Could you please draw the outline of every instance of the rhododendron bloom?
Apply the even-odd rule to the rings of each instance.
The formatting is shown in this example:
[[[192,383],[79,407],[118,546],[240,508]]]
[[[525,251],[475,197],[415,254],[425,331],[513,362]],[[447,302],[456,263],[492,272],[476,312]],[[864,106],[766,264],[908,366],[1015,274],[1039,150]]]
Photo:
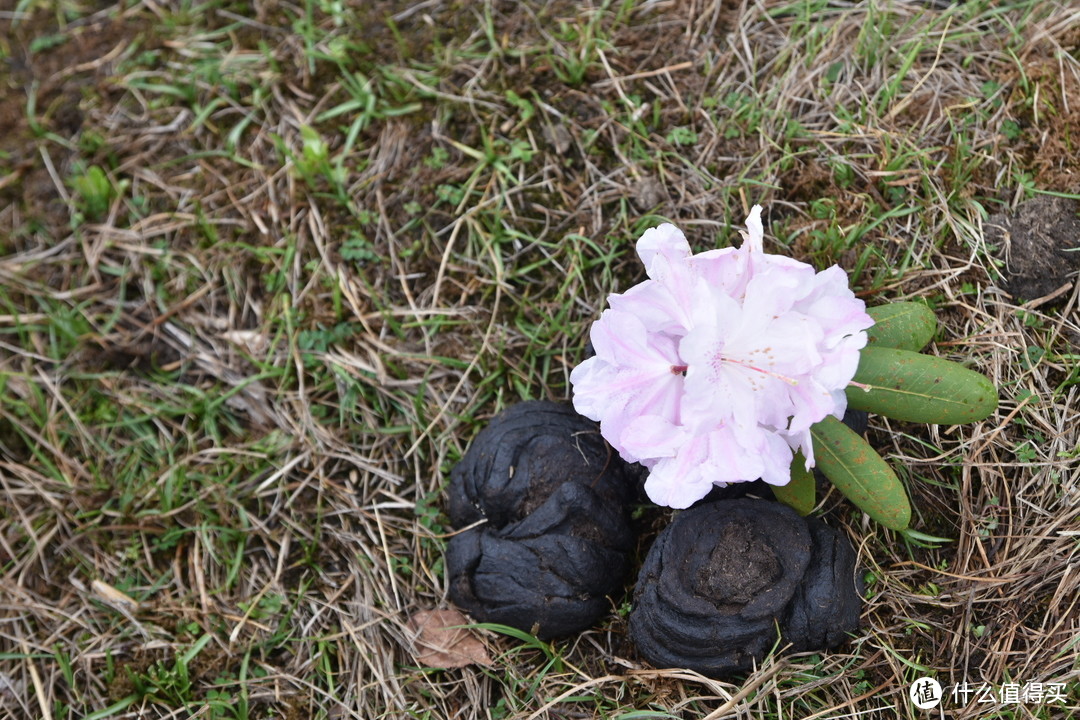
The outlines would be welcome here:
[[[601,432],[625,460],[643,463],[650,471],[645,487],[650,499],[659,504],[683,509],[704,496],[712,486],[761,479],[775,485],[788,484],[794,450],[802,450],[808,470],[815,463],[809,427],[831,414],[840,419],[846,408],[845,388],[853,377],[872,320],[849,288],[846,275],[837,265],[818,273],[810,265],[764,252],[760,205],[752,208],[742,246],[692,254],[683,233],[669,223],[646,231],[636,245],[649,279],[622,293],[609,296],[609,306],[590,330],[595,354],[572,371],[573,403],[579,413],[600,422]]]

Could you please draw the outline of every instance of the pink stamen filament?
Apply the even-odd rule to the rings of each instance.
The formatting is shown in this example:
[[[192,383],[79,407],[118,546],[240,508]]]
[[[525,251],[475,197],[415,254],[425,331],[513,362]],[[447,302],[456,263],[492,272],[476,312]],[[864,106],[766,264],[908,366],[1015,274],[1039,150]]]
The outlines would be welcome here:
[[[797,386],[798,382],[796,379],[771,371],[766,370],[740,361],[727,358],[721,358],[722,361],[738,365],[753,371],[759,372],[767,376],[780,380],[793,386]],[[671,373],[678,375],[685,375],[688,369],[688,365],[671,365]],[[866,386],[867,391],[870,386]]]
[[[796,379],[774,372],[763,369],[738,360],[727,358],[721,358],[722,361],[741,366],[753,371],[759,372],[765,375],[782,381],[792,386],[797,386],[798,382]]]

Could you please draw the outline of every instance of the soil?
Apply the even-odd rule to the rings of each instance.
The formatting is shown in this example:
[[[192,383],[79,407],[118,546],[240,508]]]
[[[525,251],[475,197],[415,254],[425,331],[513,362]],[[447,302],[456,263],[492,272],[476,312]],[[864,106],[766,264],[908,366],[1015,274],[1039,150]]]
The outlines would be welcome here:
[[[5,38],[0,73],[0,92],[6,101],[0,103],[0,171],[0,206],[18,206],[27,217],[38,221],[47,229],[59,229],[66,225],[69,211],[44,163],[37,139],[47,133],[78,143],[87,106],[110,92],[107,81],[122,53],[116,51],[140,42],[144,49],[150,46],[144,37],[144,25],[117,17],[58,26],[54,15],[35,12],[30,20],[13,27],[11,19],[0,19],[0,38]],[[58,144],[50,143],[51,161],[61,177],[67,177],[66,167],[74,153],[54,154]],[[27,108],[32,106],[35,110],[32,127]]]
[[[1080,128],[1080,81],[1070,73],[1061,71],[1056,55],[1057,50],[1050,46],[1044,46],[1024,65],[1023,77],[1030,89],[1025,92],[1019,75],[1013,82],[1015,89],[1009,101],[1010,114],[1015,118],[1020,132],[1014,143],[1033,171],[1036,186],[1059,192],[1073,194],[1080,192],[1080,154],[1076,153],[1075,144]],[[1080,47],[1080,33],[1072,32],[1064,35],[1059,39],[1064,49],[1074,51]]]
[[[1038,196],[1021,204],[1013,214],[997,214],[990,217],[985,230],[987,243],[998,246],[1006,263],[1004,289],[1020,301],[1044,298],[1076,278],[1080,268],[1080,204],[1075,200],[1051,196]],[[1068,299],[1068,293],[1062,293],[1056,300],[1063,302]]]

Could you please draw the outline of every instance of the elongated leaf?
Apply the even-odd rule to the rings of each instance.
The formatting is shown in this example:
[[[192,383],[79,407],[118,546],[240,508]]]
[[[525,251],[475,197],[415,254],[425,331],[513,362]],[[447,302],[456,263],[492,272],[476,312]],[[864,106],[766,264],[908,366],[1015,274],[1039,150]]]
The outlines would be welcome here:
[[[848,407],[875,413],[899,420],[940,424],[957,424],[977,421],[988,417],[997,407],[997,391],[985,376],[945,359],[904,350],[879,347],[867,347],[862,350],[854,382],[870,386],[869,392],[855,385],[847,388]]]
[[[918,351],[925,347],[933,337],[937,326],[935,314],[926,306],[915,302],[895,302],[866,309],[868,314],[875,320],[875,325],[868,329],[868,345],[914,351]]]
[[[801,515],[807,515],[812,511],[816,501],[816,484],[812,471],[805,470],[805,459],[801,452],[796,452],[791,465],[791,481],[785,486],[772,486],[773,493],[777,500],[791,507]]]
[[[828,415],[824,420],[811,427],[816,465],[841,493],[872,518],[891,529],[902,530],[909,525],[911,512],[909,500],[901,483],[891,468],[865,440],[834,417]]]

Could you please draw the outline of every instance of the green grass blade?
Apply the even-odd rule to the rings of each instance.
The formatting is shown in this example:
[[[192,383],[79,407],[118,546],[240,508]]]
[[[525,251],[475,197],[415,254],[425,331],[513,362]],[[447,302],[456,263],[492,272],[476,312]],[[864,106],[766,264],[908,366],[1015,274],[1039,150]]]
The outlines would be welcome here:
[[[91,713],[85,716],[83,720],[101,720],[112,716],[124,710],[139,700],[138,695],[132,694],[107,707]]]
[[[557,658],[550,644],[541,640],[532,634],[507,625],[495,623],[474,623],[469,625],[455,626],[463,628],[488,630],[517,639],[526,645],[541,651],[550,659]]]
[[[195,658],[206,646],[214,638],[210,633],[206,633],[189,649],[178,658],[179,664],[186,666],[191,664]]]
[[[888,528],[903,531],[910,522],[910,504],[903,486],[891,468],[863,438],[831,415],[811,428],[816,465],[838,490],[872,518]]]
[[[893,348],[867,347],[862,350],[854,382],[870,386],[870,391],[853,385],[847,389],[849,407],[905,421],[939,424],[957,424],[977,421],[987,417],[997,408],[997,392],[985,376],[942,358]]]
[[[875,325],[868,329],[868,345],[873,346],[918,351],[925,347],[931,340],[937,328],[936,318],[931,309],[921,303],[911,302],[895,302],[866,309],[867,313],[875,320]]]
[[[796,452],[791,465],[791,481],[785,486],[772,486],[772,491],[777,500],[791,507],[801,515],[807,515],[812,511],[816,501],[816,484],[812,471],[805,470],[805,459],[801,452]]]

